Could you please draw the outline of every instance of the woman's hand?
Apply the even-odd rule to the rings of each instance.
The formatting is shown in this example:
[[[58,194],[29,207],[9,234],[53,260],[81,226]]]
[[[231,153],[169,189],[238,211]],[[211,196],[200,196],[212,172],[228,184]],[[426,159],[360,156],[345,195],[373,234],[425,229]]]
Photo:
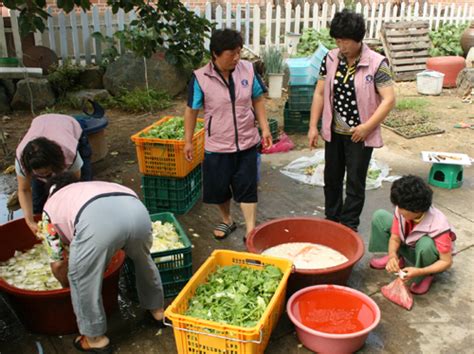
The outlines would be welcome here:
[[[366,124],[359,124],[358,126],[351,128],[352,136],[351,135],[351,140],[356,143],[360,142],[365,141],[366,137],[370,134],[371,130]]]
[[[68,261],[66,260],[60,260],[62,261],[58,261],[50,263],[51,269],[53,274],[63,287],[64,288],[65,288],[69,287],[68,276],[67,277],[68,271]]]
[[[267,149],[271,147],[273,143],[272,140],[271,132],[267,129],[263,130],[262,128],[262,142],[263,148]]]
[[[37,223],[33,220],[26,220],[27,225],[35,236],[37,235],[38,231],[38,227]]]
[[[184,150],[184,154],[187,161],[191,162],[193,159],[193,146],[192,142],[190,143],[185,143]]]
[[[412,279],[420,276],[423,275],[421,269],[416,267],[407,267],[401,270],[406,273],[405,277],[403,279],[404,283],[405,282],[412,280]]]
[[[318,130],[319,129],[311,127],[308,132],[308,136],[309,146],[310,150],[317,147],[318,137],[319,135]]]
[[[400,271],[399,262],[399,258],[396,256],[391,256],[388,261],[386,266],[386,270],[391,273],[396,273]]]

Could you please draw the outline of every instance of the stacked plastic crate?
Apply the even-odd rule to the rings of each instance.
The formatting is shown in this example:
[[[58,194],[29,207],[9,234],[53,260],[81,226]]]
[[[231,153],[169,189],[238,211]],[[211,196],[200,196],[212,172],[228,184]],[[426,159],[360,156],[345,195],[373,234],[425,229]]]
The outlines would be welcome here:
[[[193,135],[194,159],[189,163],[184,156],[184,140],[161,139],[142,136],[147,132],[157,126],[162,124],[175,117],[167,116],[150,126],[144,129],[131,137],[136,146],[139,169],[143,175],[141,179],[142,189],[145,205],[151,214],[166,211],[178,214],[185,214],[193,207],[201,195],[202,183],[201,163],[204,156],[204,131],[203,127]],[[202,118],[197,121],[203,122]]]
[[[321,63],[323,59],[329,50],[321,44],[311,57],[299,58],[291,58],[286,61],[290,72],[288,101],[285,105],[284,114],[284,130],[289,133],[303,132],[307,132],[309,125],[311,106],[315,87],[319,74]]]

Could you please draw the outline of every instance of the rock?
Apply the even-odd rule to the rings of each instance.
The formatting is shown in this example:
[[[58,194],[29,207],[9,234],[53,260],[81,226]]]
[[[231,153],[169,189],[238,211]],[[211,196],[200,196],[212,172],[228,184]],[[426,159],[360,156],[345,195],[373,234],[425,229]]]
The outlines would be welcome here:
[[[102,68],[98,67],[89,67],[84,69],[84,70],[81,74],[79,81],[80,86],[85,89],[103,89],[104,87],[103,82],[103,78],[104,72]]]
[[[474,88],[474,68],[464,68],[458,75],[456,80],[457,90],[458,95],[462,96],[466,94],[466,92],[467,92]]]
[[[144,63],[143,58],[139,58],[128,52],[107,67],[103,80],[105,88],[114,96],[119,94],[123,89],[128,90],[132,90],[136,88],[145,88]],[[186,88],[187,78],[185,72],[166,62],[162,53],[155,53],[147,62],[149,87],[159,91],[166,91],[170,96],[175,96]]]
[[[11,110],[10,105],[10,99],[6,89],[2,86],[0,86],[0,113],[5,113],[10,111]]]
[[[28,79],[31,89],[33,105],[35,110],[55,105],[55,95],[47,79],[41,78],[31,78]],[[16,110],[25,110],[30,109],[31,98],[26,79],[18,81],[17,88],[11,103],[11,107]]]
[[[72,102],[74,107],[82,107],[82,102],[89,99],[95,101],[102,101],[107,99],[111,96],[108,91],[104,89],[89,89],[87,90],[82,90],[68,93],[66,96],[66,100]]]

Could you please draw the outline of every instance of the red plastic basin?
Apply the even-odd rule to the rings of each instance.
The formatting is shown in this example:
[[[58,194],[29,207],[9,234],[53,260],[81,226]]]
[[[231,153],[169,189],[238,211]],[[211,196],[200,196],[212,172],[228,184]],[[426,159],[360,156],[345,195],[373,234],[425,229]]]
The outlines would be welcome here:
[[[20,289],[10,285],[0,278],[0,290],[6,293],[19,318],[26,328],[35,333],[53,335],[63,335],[77,332],[77,325],[72,306],[69,288],[47,291],[36,291]],[[40,243],[32,233],[22,218],[0,225],[0,261],[5,261],[12,257],[16,250],[23,251],[30,249],[35,243]],[[124,251],[118,251],[113,257],[104,275],[102,294],[104,307],[107,315],[118,307],[118,283],[120,270],[125,258]]]
[[[430,70],[434,70],[445,74],[443,82],[443,87],[447,88],[451,88],[456,87],[456,81],[458,74],[466,67],[466,62],[464,58],[460,56],[442,56],[436,57],[428,58],[426,62],[426,68]]]
[[[345,285],[349,278],[353,267],[362,257],[364,253],[364,245],[362,240],[358,234],[349,228],[337,223],[328,220],[312,217],[295,217],[293,218],[283,218],[274,220],[258,225],[249,235],[246,242],[247,249],[253,253],[261,253],[266,249],[281,244],[291,242],[310,242],[324,245],[330,247],[339,252],[349,259],[347,262],[337,266],[324,269],[308,270],[306,269],[302,270],[296,269],[294,273],[290,276],[288,286],[288,295],[302,288],[313,285],[320,284],[336,284]]]
[[[290,319],[295,325],[297,336],[303,345],[313,351],[320,353],[353,353],[363,346],[370,331],[374,329],[380,321],[381,315],[380,310],[375,302],[368,296],[356,290],[346,287],[334,285],[317,285],[300,290],[291,296],[287,304],[287,312]]]

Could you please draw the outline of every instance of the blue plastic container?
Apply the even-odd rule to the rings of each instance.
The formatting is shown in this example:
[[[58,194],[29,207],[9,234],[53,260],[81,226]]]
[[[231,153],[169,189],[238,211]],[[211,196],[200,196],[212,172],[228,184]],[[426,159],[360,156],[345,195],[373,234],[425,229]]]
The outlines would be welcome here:
[[[312,56],[303,58],[291,58],[287,59],[286,63],[288,66],[290,73],[289,85],[293,86],[310,85],[314,85],[319,77],[319,72],[322,61],[328,52],[327,48],[321,44],[313,54]]]
[[[104,129],[108,126],[108,120],[106,117],[96,118],[90,117],[86,115],[81,115],[77,114],[79,115],[73,115],[73,116],[81,125],[81,126],[86,134],[88,135],[96,133]]]

